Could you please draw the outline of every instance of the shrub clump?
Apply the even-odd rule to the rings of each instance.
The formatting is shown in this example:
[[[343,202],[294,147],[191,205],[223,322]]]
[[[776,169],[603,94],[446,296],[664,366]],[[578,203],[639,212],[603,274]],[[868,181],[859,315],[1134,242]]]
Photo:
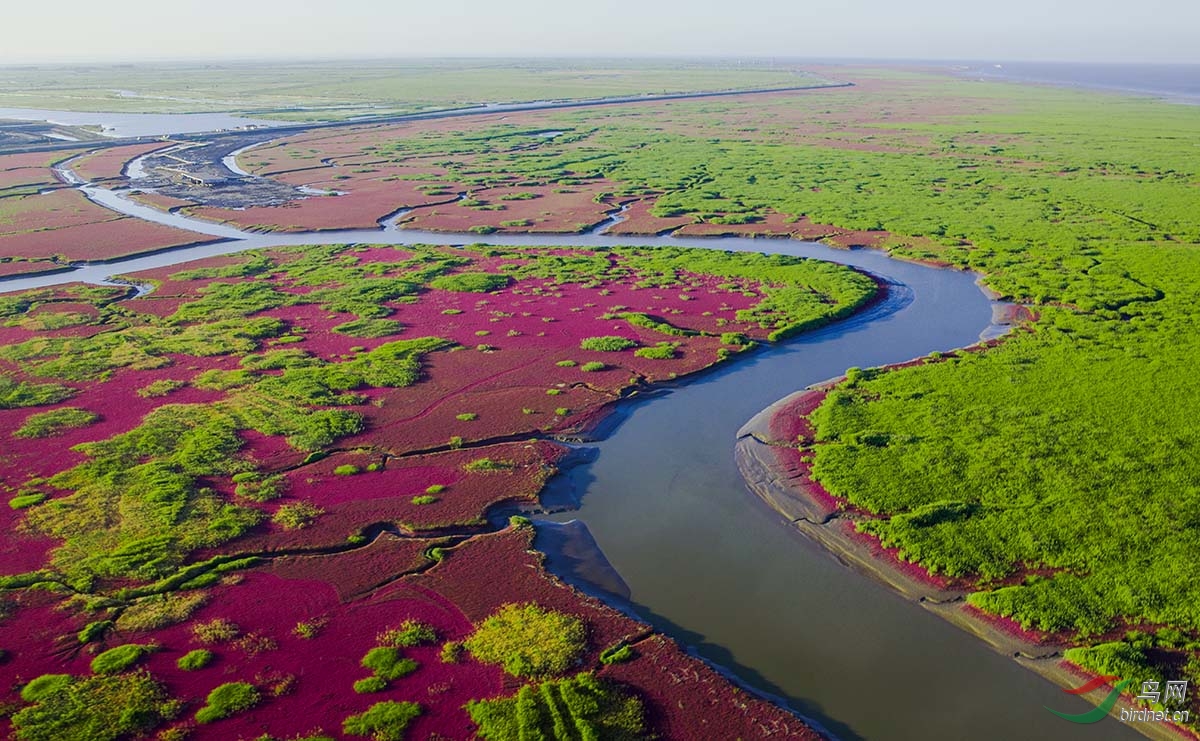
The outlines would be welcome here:
[[[24,438],[43,438],[58,435],[68,430],[85,426],[99,420],[99,415],[89,411],[75,407],[63,407],[58,409],[33,414],[27,418],[21,427],[12,433],[13,437]]]
[[[242,682],[232,682],[220,685],[211,691],[206,699],[206,705],[197,712],[195,717],[198,723],[204,724],[220,720],[253,707],[261,701],[261,695],[256,687],[248,683]]]
[[[100,675],[78,678],[62,675],[51,675],[52,679],[38,678],[25,687],[35,686],[31,697],[24,698],[33,702],[10,717],[15,738],[25,741],[116,741],[121,738],[144,735],[163,722],[175,717],[180,704],[168,696],[164,688],[144,671],[119,675]]]
[[[194,671],[202,669],[208,666],[215,657],[214,653],[206,649],[195,649],[185,654],[177,660],[176,664],[179,669],[186,671]]]
[[[94,674],[114,674],[124,671],[158,648],[155,644],[126,644],[105,651],[95,656],[89,666]]]
[[[604,363],[596,361],[590,361],[580,366],[580,370],[584,372],[596,372],[604,370],[607,367]],[[641,353],[639,349],[638,353]]]
[[[623,691],[618,684],[597,679],[591,674],[585,673],[568,679],[546,681],[538,685],[524,685],[514,697],[469,702],[466,708],[472,720],[478,727],[478,736],[489,741],[506,741],[513,739],[579,738],[584,739],[638,739],[646,737],[643,705],[639,700]]]
[[[401,702],[388,701],[375,704],[362,713],[348,717],[343,722],[343,733],[353,736],[368,737],[377,741],[402,741],[407,727],[421,712],[421,706],[412,702]]]
[[[597,336],[583,339],[580,344],[580,348],[584,350],[610,352],[618,352],[637,346],[636,342],[627,338],[619,336]]]
[[[75,678],[68,674],[44,674],[30,681],[21,689],[20,696],[26,702],[35,702],[51,694],[58,692],[70,684]]]
[[[485,472],[492,471],[509,470],[514,467],[511,462],[499,460],[496,460],[486,457],[469,462],[463,465],[464,470],[471,472]]]
[[[633,353],[638,357],[650,359],[671,359],[675,357],[677,345],[676,343],[662,342],[653,347],[648,347],[640,348]]]
[[[357,465],[349,464],[343,464],[345,465],[340,465],[334,468],[333,473],[338,476],[350,476],[355,475],[361,472],[361,470]]]
[[[505,605],[481,623],[471,637],[464,641],[464,645],[479,661],[501,665],[508,674],[520,677],[545,677],[564,673],[576,663],[586,649],[586,634],[583,622],[577,617],[545,609],[533,603]]]
[[[409,647],[432,644],[436,642],[438,638],[436,630],[428,624],[414,620],[406,620],[398,628],[386,631],[377,637],[379,643],[386,646],[399,647]]]
[[[432,280],[429,285],[436,289],[458,292],[485,293],[501,289],[509,285],[511,277],[507,275],[475,272],[460,273],[440,276]]]
[[[388,682],[383,678],[376,676],[371,676],[353,682],[353,691],[358,694],[364,694],[380,692],[387,688]]]
[[[159,379],[135,391],[139,397],[146,398],[157,398],[165,396],[172,392],[181,388],[186,384],[182,381],[169,379]]]
[[[403,331],[404,325],[398,321],[381,318],[364,318],[350,321],[333,327],[331,331],[337,333],[360,338],[378,338],[397,334]]]
[[[282,505],[272,517],[272,522],[287,530],[302,529],[309,526],[318,517],[323,514],[324,510],[306,501],[299,502]]]
[[[389,646],[381,646],[372,649],[364,656],[360,663],[364,667],[372,670],[375,676],[388,681],[400,678],[409,674],[416,670],[419,665],[413,660],[402,656],[397,648]]]
[[[240,633],[239,627],[227,619],[218,618],[202,623],[198,623],[193,626],[192,631],[194,640],[202,644],[217,644],[229,642],[238,637]]]

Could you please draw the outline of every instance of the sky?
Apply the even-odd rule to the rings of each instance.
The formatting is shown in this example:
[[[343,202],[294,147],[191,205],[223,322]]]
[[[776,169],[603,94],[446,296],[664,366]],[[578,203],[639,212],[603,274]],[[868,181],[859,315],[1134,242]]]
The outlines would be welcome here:
[[[967,0],[545,0],[173,0],[55,0],[41,3],[7,0],[0,21],[0,65],[62,61],[120,61],[277,58],[294,59],[467,56],[681,56],[1003,60],[1200,63],[1200,3],[1196,0],[1008,0],[978,3]]]

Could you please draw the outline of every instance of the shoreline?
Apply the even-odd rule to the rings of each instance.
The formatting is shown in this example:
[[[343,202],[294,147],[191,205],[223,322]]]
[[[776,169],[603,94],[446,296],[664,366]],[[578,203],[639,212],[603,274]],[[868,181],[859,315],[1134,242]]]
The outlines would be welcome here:
[[[993,649],[1065,690],[1097,675],[1064,659],[1063,651],[1071,645],[1046,639],[1006,618],[986,614],[965,602],[970,588],[931,574],[919,565],[900,560],[893,549],[884,548],[876,538],[857,533],[847,513],[846,501],[833,495],[809,476],[809,468],[801,453],[799,442],[813,443],[807,417],[846,376],[838,376],[787,395],[756,414],[736,433],[734,460],[748,491],[789,521],[790,525],[839,563],[910,599],[954,626],[969,633]],[[945,353],[974,352],[1000,344],[1000,336],[988,336],[990,330],[1002,329],[1004,335],[1036,320],[1037,313],[1021,305],[996,303],[993,318],[1003,320],[986,329],[980,342]],[[1173,723],[1129,723],[1134,730],[1155,741],[1175,741],[1198,738],[1189,730]],[[1125,691],[1109,715],[1119,718],[1121,710],[1145,709],[1131,702],[1133,694]],[[1111,685],[1104,685],[1082,696],[1098,705],[1111,690]],[[884,371],[930,362],[924,357],[878,367]]]

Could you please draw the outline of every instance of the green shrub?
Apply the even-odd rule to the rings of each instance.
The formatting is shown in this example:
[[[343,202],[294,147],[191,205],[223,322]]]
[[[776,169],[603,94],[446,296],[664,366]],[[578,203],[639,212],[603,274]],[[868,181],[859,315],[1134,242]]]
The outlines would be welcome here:
[[[198,723],[205,724],[220,720],[253,707],[261,701],[261,694],[255,686],[244,682],[233,682],[220,685],[211,691],[206,698],[206,705],[196,712],[195,718]]]
[[[12,433],[13,437],[26,438],[43,438],[58,435],[69,429],[78,428],[91,424],[99,419],[99,415],[86,410],[74,407],[64,407],[45,412],[32,414],[24,422],[21,427]]]
[[[287,530],[293,530],[302,529],[311,525],[316,518],[324,514],[324,510],[306,501],[302,501],[281,505],[272,517],[272,522]]]
[[[460,421],[473,421],[478,418],[478,414],[474,413],[461,413],[456,415],[456,419]]]
[[[323,617],[319,617],[306,621],[298,622],[293,629],[293,634],[302,639],[310,640],[316,637],[320,631],[327,623],[328,619]]]
[[[575,367],[577,364],[577,362],[572,360],[567,359],[556,362],[556,366],[561,367]]]
[[[208,601],[208,595],[202,591],[196,590],[190,591],[179,590],[167,593],[149,595],[132,602],[120,615],[116,621],[116,627],[123,631],[148,631],[183,622]]]
[[[728,332],[720,334],[720,340],[722,344],[740,346],[748,345],[752,342],[745,334],[737,332]]]
[[[127,674],[94,676],[64,680],[48,680],[33,704],[19,710],[11,718],[14,737],[20,741],[109,741],[145,735],[178,712],[179,703],[169,698],[164,688],[143,670]]]
[[[398,628],[386,631],[376,639],[385,646],[400,647],[411,647],[435,643],[437,639],[436,630],[431,626],[423,622],[412,620],[407,620]]]
[[[417,495],[411,499],[411,503],[415,505],[427,505],[435,503],[440,500],[437,497],[430,495]]]
[[[466,708],[472,720],[478,727],[478,737],[490,741],[509,741],[515,739],[639,739],[647,737],[642,703],[615,683],[599,680],[585,672],[569,679],[545,681],[538,685],[524,685],[514,697],[469,702]]]
[[[186,385],[183,381],[168,379],[159,379],[141,388],[136,391],[137,395],[143,398],[157,398],[165,396],[174,391]]]
[[[388,681],[378,676],[370,676],[353,682],[353,691],[358,694],[364,694],[380,692],[388,688]]]
[[[333,327],[330,331],[350,336],[364,338],[376,338],[398,334],[403,331],[404,325],[398,321],[380,318],[367,318],[350,321]]]
[[[610,352],[619,352],[636,346],[637,342],[621,336],[598,336],[583,339],[580,344],[580,348],[584,350]]]
[[[606,665],[620,663],[631,660],[636,657],[636,653],[632,647],[622,642],[603,650],[599,657],[600,662]]]
[[[377,741],[403,741],[405,731],[411,721],[421,714],[421,706],[412,702],[401,702],[387,701],[377,703],[362,713],[346,718],[343,723],[343,733],[353,736],[368,737]]]
[[[509,285],[512,279],[509,275],[473,272],[465,272],[440,276],[430,281],[429,285],[436,289],[458,292],[485,293],[501,289]]]
[[[650,359],[671,359],[675,357],[677,344],[665,342],[659,343],[653,347],[643,347],[635,351],[635,356]]]
[[[69,685],[75,678],[70,674],[44,674],[30,681],[21,689],[20,696],[26,702],[35,702],[51,694],[56,693]]]
[[[417,662],[402,656],[398,649],[390,646],[381,646],[372,649],[364,656],[360,663],[364,667],[372,670],[376,676],[389,681],[400,678],[409,674],[416,670],[418,666]]]
[[[457,663],[461,658],[463,647],[462,643],[457,641],[448,641],[442,645],[440,653],[440,658],[443,663]]]
[[[357,465],[349,464],[336,466],[333,471],[334,475],[341,476],[352,476],[361,472],[361,470]]]
[[[287,478],[282,475],[276,475],[268,476],[259,480],[256,474],[251,474],[249,478],[237,481],[238,476],[234,476],[236,495],[251,501],[262,502],[270,501],[283,496],[287,486]]]
[[[563,390],[555,388],[551,388],[546,391],[546,395],[552,396],[556,396],[561,394]]]
[[[84,626],[77,635],[77,638],[80,643],[88,643],[99,640],[114,626],[114,622],[110,620],[101,620],[91,622]]]
[[[56,384],[41,384],[16,381],[6,375],[0,375],[0,409],[10,409],[53,404],[65,400],[76,393],[75,389]]]
[[[515,465],[509,461],[495,460],[489,457],[485,457],[468,462],[463,465],[463,469],[469,472],[486,472],[506,470],[511,470]]]
[[[607,367],[603,362],[591,361],[580,366],[580,370],[584,372],[596,372],[604,370]],[[640,350],[636,352],[642,352]]]
[[[216,656],[211,651],[204,649],[195,649],[185,654],[177,660],[177,667],[182,670],[187,671],[194,671],[202,669],[208,666]]]
[[[202,644],[217,644],[229,642],[238,637],[240,633],[239,627],[227,619],[216,618],[209,621],[195,624],[192,629],[192,633],[194,640]]]
[[[156,644],[126,644],[105,651],[95,656],[92,661],[90,667],[94,674],[112,674],[124,671],[158,648]]]
[[[434,484],[427,487],[425,491],[426,494],[435,495],[440,493],[446,489],[446,485],[438,484]]]
[[[501,226],[506,227],[524,227],[529,226],[533,223],[527,219],[517,219],[515,220],[506,220],[501,222]]]
[[[446,315],[459,315],[465,313],[461,309],[451,308],[442,310],[441,314]]]
[[[584,624],[577,617],[544,609],[533,603],[504,605],[493,615],[484,620],[463,644],[479,661],[501,665],[510,675],[522,677],[542,677],[564,673],[576,663],[586,649],[586,634]]]
[[[16,496],[9,501],[9,505],[11,509],[16,510],[25,509],[40,504],[46,500],[47,496],[43,493],[35,493]]]

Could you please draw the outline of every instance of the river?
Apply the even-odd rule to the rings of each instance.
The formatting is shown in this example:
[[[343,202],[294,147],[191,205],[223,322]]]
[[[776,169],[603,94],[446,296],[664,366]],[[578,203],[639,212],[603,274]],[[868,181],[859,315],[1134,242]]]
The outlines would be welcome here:
[[[83,185],[88,197],[122,213],[228,240],[56,273],[1,281],[0,292],[81,281],[101,283],[114,273],[127,273],[255,248],[344,242],[405,245],[486,243],[502,246],[678,246],[786,253],[860,267],[890,282],[889,298],[864,313],[743,358],[659,394],[618,406],[615,429],[593,448],[594,460],[568,470],[551,484],[550,498],[576,498],[578,508],[547,521],[582,520],[629,589],[629,598],[607,597],[689,646],[748,685],[780,698],[842,739],[977,739],[984,741],[1023,739],[1139,739],[1143,737],[1110,718],[1092,726],[1074,725],[1050,714],[1042,706],[1077,714],[1091,707],[909,600],[836,561],[745,490],[732,456],[736,431],[753,415],[783,396],[854,366],[869,367],[972,344],[990,328],[992,303],[979,289],[972,274],[898,261],[874,250],[838,250],[820,244],[781,239],[567,236],[445,234],[393,229],[291,234],[251,234],[133,204],[117,192]]]

